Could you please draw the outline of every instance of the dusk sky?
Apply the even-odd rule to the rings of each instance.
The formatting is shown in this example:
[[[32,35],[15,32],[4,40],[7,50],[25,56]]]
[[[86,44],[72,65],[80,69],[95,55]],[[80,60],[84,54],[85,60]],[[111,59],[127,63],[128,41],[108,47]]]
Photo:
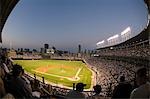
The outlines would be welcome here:
[[[147,22],[147,11],[143,0],[20,0],[9,16],[2,33],[3,45],[5,47],[9,47],[10,45],[14,48],[36,48],[40,49],[47,42],[50,46],[54,46],[60,50],[71,50],[76,51],[78,47],[78,44],[81,44],[83,50],[86,49],[96,49],[96,43],[113,35],[121,33],[124,29],[130,26],[132,30],[132,36],[137,35],[146,26]]]

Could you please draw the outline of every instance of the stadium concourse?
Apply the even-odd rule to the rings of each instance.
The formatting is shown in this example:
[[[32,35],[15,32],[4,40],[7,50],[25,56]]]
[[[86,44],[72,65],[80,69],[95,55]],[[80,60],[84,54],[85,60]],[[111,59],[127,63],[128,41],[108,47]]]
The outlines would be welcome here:
[[[92,99],[111,98],[132,98],[130,99],[137,98],[143,98],[150,99],[150,69],[149,65],[150,57],[149,41],[150,25],[148,24],[143,31],[136,36],[129,39],[121,43],[116,45],[99,48],[96,51],[97,56],[95,58],[92,54],[89,56],[83,55],[82,59],[96,74],[96,84],[98,85],[93,87],[94,89],[90,91],[84,91],[84,84],[80,83],[76,85],[76,88],[73,87],[73,92],[72,90],[59,87],[50,85],[45,83],[43,79],[43,83],[35,78],[37,77],[32,77],[29,75],[24,73],[24,71],[21,66],[17,65],[13,65],[13,60],[7,56],[7,50],[1,48],[0,51],[0,98],[42,98],[49,98],[60,99],[71,97],[70,95],[74,96],[75,99],[79,95],[83,96],[82,98]],[[0,33],[2,33],[2,30],[7,18],[14,7],[17,4],[18,0],[0,0],[1,11],[3,12],[0,16],[0,24],[1,28]],[[148,11],[150,15],[150,0],[144,0],[147,6]],[[77,94],[75,97],[73,94]]]

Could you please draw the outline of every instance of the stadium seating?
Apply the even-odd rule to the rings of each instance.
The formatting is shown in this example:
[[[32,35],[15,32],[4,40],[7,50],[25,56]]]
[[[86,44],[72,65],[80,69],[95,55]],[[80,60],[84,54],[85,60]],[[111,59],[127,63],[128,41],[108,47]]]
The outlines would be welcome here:
[[[97,49],[97,54],[99,54],[99,57],[94,57],[90,56],[90,57],[85,55],[84,58],[72,57],[53,57],[53,59],[67,59],[65,60],[76,59],[83,60],[96,74],[96,84],[101,85],[102,89],[102,92],[100,93],[100,97],[104,97],[108,98],[112,97],[113,92],[114,88],[118,85],[120,76],[125,76],[125,80],[133,86],[133,88],[136,88],[137,86],[135,82],[136,70],[142,67],[146,67],[148,70],[148,77],[150,75],[149,62],[150,56],[149,33],[150,28],[150,24],[148,24],[148,26],[140,33],[136,36],[122,43],[117,45],[111,46],[105,48]],[[31,91],[32,95],[31,97],[38,98],[45,98],[64,99],[70,90],[71,89],[62,88],[48,84],[46,84],[43,79],[43,81],[38,81],[40,80],[36,79],[36,75],[33,77],[25,72],[21,71],[22,73],[21,80],[24,80],[25,84],[29,87],[31,87]],[[13,99],[16,98],[17,91],[16,93],[12,92],[12,91],[9,86],[10,82],[8,81],[12,80],[13,72],[14,69],[13,60],[7,56],[7,50],[3,49],[0,49],[0,98],[9,98]],[[10,9],[6,14],[3,19],[4,19],[0,25],[4,26],[5,23],[8,16],[18,0],[15,0],[15,2]],[[30,55],[32,56],[16,56],[20,58],[26,59],[30,58],[31,59],[35,58],[36,59],[41,59],[41,57],[39,56],[34,56]],[[83,91],[84,94],[89,98],[94,95],[93,90],[89,91]],[[149,0],[144,0],[147,5],[149,10]],[[26,96],[22,93],[20,93],[21,96],[26,98]],[[17,83],[13,83],[15,87],[20,86],[15,84]],[[0,33],[1,33],[3,28],[1,28]],[[0,41],[1,43],[1,39],[0,37]],[[150,77],[149,80],[150,82]]]

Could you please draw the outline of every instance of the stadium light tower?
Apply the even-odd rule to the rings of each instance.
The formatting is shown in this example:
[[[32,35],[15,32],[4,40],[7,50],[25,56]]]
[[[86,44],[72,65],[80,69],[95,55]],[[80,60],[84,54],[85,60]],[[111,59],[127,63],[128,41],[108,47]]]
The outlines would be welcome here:
[[[101,48],[104,47],[104,42],[106,41],[103,40],[101,41],[96,44],[97,48]]]
[[[131,38],[131,29],[132,28],[128,27],[123,31],[121,32],[121,36],[122,42],[127,40]]]
[[[107,39],[108,43],[108,45],[113,45],[117,44],[119,39],[119,35],[117,34],[113,36],[112,36]]]

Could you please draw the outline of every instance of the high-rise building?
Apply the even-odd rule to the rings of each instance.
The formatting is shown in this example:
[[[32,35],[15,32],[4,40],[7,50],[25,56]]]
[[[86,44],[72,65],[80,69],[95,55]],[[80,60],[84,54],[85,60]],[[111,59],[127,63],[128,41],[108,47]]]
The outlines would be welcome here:
[[[45,52],[44,48],[41,48],[40,52],[42,53],[46,53]]]
[[[44,48],[47,49],[49,49],[49,44],[44,44]]]
[[[78,48],[78,53],[81,53],[81,45],[79,43]]]

